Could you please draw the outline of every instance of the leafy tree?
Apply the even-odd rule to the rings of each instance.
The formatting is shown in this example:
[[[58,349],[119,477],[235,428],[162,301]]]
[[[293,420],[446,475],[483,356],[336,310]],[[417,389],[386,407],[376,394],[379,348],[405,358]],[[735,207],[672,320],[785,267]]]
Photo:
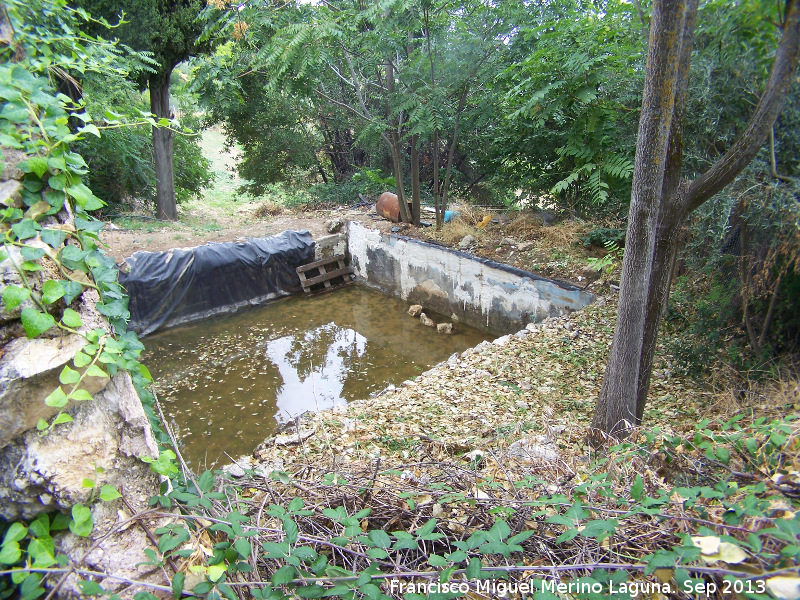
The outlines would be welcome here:
[[[205,3],[200,0],[183,0],[172,2],[161,0],[142,0],[119,2],[111,0],[79,0],[79,4],[93,14],[100,15],[110,20],[117,20],[124,11],[125,22],[114,30],[120,41],[136,50],[150,52],[159,66],[150,72],[140,71],[138,75],[139,83],[148,85],[150,94],[150,110],[159,120],[173,118],[173,112],[170,105],[170,81],[173,70],[180,62],[207,50],[208,44],[197,41],[203,28],[196,18]],[[158,218],[173,220],[177,219],[177,212],[173,160],[173,131],[166,127],[153,126],[152,132],[155,171],[156,175],[156,214]]]
[[[630,3],[612,0],[607,2],[556,2],[534,5],[524,19],[512,43],[513,62],[498,78],[498,83],[505,91],[504,108],[508,115],[509,126],[500,128],[493,140],[486,141],[494,147],[488,167],[505,177],[510,185],[538,192],[552,193],[561,204],[585,215],[601,212],[619,214],[628,206],[635,140],[635,116],[640,106],[645,44],[634,7]]]
[[[432,148],[433,160],[428,160],[434,181],[434,196],[447,200],[459,128],[458,121],[465,108],[469,95],[480,88],[475,82],[486,78],[503,47],[502,39],[510,26],[494,13],[495,7],[478,2],[423,2],[407,0],[388,6],[345,1],[317,5],[288,3],[279,8],[243,3],[234,11],[220,11],[219,7],[207,8],[208,36],[232,35],[242,41],[235,53],[242,78],[261,78],[266,88],[261,93],[284,102],[303,100],[308,107],[301,137],[308,137],[308,115],[314,115],[314,126],[329,144],[333,133],[354,130],[355,142],[374,148],[374,140],[382,141],[390,158],[403,220],[418,220],[420,199],[420,159],[426,148]],[[404,181],[410,166],[413,212],[406,213]],[[447,139],[442,156],[447,156],[443,185],[439,185],[439,145]],[[328,153],[333,166],[341,154],[347,155],[350,136],[346,135],[340,151]],[[242,82],[235,91],[239,98],[253,97],[251,84]],[[349,121],[349,126],[330,126],[330,122],[343,123]]]
[[[601,442],[603,434],[623,436],[642,419],[650,378],[657,334],[671,283],[671,274],[681,227],[689,214],[727,186],[750,162],[761,148],[780,113],[800,57],[800,1],[787,0],[779,17],[782,34],[763,93],[745,129],[710,168],[692,180],[682,179],[685,112],[698,0],[658,0],[653,4],[646,74],[633,179],[631,206],[621,284],[618,318],[611,355],[592,425],[594,442]]]

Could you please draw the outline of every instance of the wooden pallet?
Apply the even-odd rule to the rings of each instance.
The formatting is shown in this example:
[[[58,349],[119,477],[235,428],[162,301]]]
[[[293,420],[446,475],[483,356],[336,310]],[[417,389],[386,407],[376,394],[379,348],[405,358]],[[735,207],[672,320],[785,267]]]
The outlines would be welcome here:
[[[304,292],[309,295],[333,290],[350,284],[354,280],[353,268],[345,265],[345,255],[338,255],[330,258],[323,259],[298,267],[296,271],[301,281]]]

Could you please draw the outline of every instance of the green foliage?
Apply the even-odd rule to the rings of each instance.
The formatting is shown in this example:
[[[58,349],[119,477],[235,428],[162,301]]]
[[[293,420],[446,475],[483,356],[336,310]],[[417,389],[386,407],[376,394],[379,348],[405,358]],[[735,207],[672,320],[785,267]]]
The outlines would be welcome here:
[[[315,499],[310,507],[303,498],[290,496],[269,505],[267,495],[258,513],[274,525],[260,528],[246,506],[252,490],[246,482],[240,487],[207,471],[194,480],[174,479],[168,498],[188,518],[157,530],[161,558],[152,553],[153,565],[194,554],[194,548],[184,548],[199,520],[215,514],[209,528],[215,535],[213,549],[204,562],[190,569],[203,578],[188,591],[185,578],[173,579],[173,589],[230,597],[231,583],[247,582],[257,568],[261,585],[248,588],[255,598],[385,597],[408,585],[417,580],[425,585],[453,583],[453,598],[474,589],[479,581],[493,586],[520,580],[518,571],[527,571],[525,580],[540,597],[556,583],[548,578],[548,566],[529,561],[544,543],[544,556],[560,555],[571,560],[592,551],[596,556],[591,565],[564,571],[569,563],[560,564],[561,581],[578,580],[587,586],[570,590],[572,598],[626,597],[626,591],[649,582],[684,593],[702,589],[736,589],[744,598],[759,598],[784,568],[797,562],[800,519],[794,510],[774,510],[776,496],[765,496],[774,484],[791,490],[797,475],[785,466],[797,449],[797,421],[792,417],[775,421],[756,419],[746,425],[742,414],[726,422],[701,421],[687,435],[666,434],[658,429],[642,431],[594,462],[567,495],[539,493],[548,482],[532,477],[515,483],[518,490],[537,490],[533,500],[516,500],[512,507],[495,506],[493,521],[457,534],[438,519],[414,515],[407,526],[383,527],[372,509],[319,504],[317,494],[303,485]],[[436,494],[437,503],[453,508],[461,505],[468,515],[477,503],[496,504],[494,500],[450,490],[445,482],[403,494],[411,511],[419,511],[410,501],[413,494]],[[354,486],[331,473],[319,483],[333,496]],[[276,470],[270,478],[291,490],[292,476]],[[627,541],[634,535],[656,538],[633,550]],[[644,464],[675,474],[675,481],[655,476]],[[343,557],[351,557],[361,565],[355,568]],[[741,469],[754,476],[740,478]],[[757,564],[758,578],[751,578]],[[412,591],[403,597],[417,598]]]
[[[608,244],[614,244],[619,247],[624,247],[626,234],[625,229],[602,227],[596,227],[585,234],[581,239],[585,247],[595,246],[608,248]]]
[[[624,256],[624,250],[614,242],[607,240],[603,243],[607,251],[606,255],[600,258],[588,258],[587,261],[590,267],[609,276],[621,263]]]
[[[75,145],[88,164],[87,183],[99,196],[112,205],[118,205],[134,198],[153,204],[155,198],[156,178],[153,161],[152,129],[148,122],[137,126],[123,126],[104,129],[102,136],[86,136]],[[180,120],[180,130],[176,131],[173,140],[176,196],[179,203],[200,195],[204,189],[210,186],[213,179],[210,169],[210,162],[203,156],[199,143],[200,119],[189,111]],[[117,114],[147,114],[148,105],[145,98],[124,78],[110,79],[88,75],[83,82],[83,94],[87,111],[98,122],[106,116],[109,105],[113,105]],[[177,95],[178,100],[185,98],[188,92],[182,92]],[[116,213],[119,209],[111,206],[110,211]]]
[[[500,156],[491,162],[508,181],[527,190],[553,193],[561,205],[584,215],[608,214],[619,216],[627,209],[632,171],[637,119],[630,117],[639,109],[645,45],[634,7],[628,3],[610,1],[599,7],[590,3],[548,3],[537,8],[521,28],[511,48],[518,59],[501,74],[500,82],[507,90],[505,97],[510,124],[493,143]]]
[[[85,11],[69,9],[62,0],[27,3],[7,2],[6,7],[16,35],[12,45],[0,47],[0,94],[4,102],[0,117],[0,145],[22,151],[25,159],[17,165],[23,174],[20,206],[11,203],[1,212],[2,258],[10,262],[20,284],[5,287],[2,298],[6,311],[18,314],[27,337],[34,338],[56,328],[65,334],[80,335],[86,342],[59,374],[59,386],[46,397],[46,404],[59,410],[51,420],[41,419],[36,427],[42,434],[59,425],[71,423],[70,403],[92,400],[83,384],[86,377],[111,377],[120,370],[128,371],[139,387],[151,379],[148,371],[137,360],[143,347],[134,334],[126,331],[128,314],[126,294],[117,281],[115,262],[102,252],[97,234],[103,226],[88,213],[105,205],[86,184],[89,166],[73,146],[88,136],[100,136],[100,128],[80,103],[55,90],[48,76],[55,71],[65,82],[64,67],[82,73],[106,68],[110,78],[124,75],[115,45],[76,32],[80,23],[92,20]],[[58,515],[51,520],[44,513],[28,524],[4,523],[0,561],[13,572],[0,580],[0,596],[15,593],[26,599],[42,595],[42,575],[30,570],[63,567],[67,558],[54,556],[53,531],[68,529],[78,536],[89,537],[94,525],[90,507],[76,504],[70,516]],[[100,296],[95,308],[109,320],[111,328],[86,329],[76,306],[85,289],[94,289]],[[84,482],[92,489],[91,498],[112,501],[120,495],[111,485],[99,486],[96,479]],[[71,214],[70,227],[62,227],[57,218],[64,220]],[[84,589],[95,594],[98,588],[89,581]]]

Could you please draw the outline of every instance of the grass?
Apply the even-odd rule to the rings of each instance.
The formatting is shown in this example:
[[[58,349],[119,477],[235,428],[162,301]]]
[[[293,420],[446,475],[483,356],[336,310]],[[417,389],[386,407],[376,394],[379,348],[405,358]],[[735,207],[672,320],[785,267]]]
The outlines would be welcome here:
[[[152,233],[166,229],[174,229],[178,224],[164,221],[154,221],[147,219],[130,218],[124,217],[125,218],[114,219],[114,223],[119,227],[126,230],[139,232],[147,234]]]

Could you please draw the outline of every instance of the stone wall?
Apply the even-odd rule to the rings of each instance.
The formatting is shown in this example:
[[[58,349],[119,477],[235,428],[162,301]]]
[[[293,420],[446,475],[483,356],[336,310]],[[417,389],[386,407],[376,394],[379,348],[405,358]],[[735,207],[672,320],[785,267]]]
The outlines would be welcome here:
[[[516,331],[528,324],[582,308],[593,300],[593,295],[574,286],[538,276],[532,273],[462,252],[401,236],[384,234],[351,221],[348,226],[348,252],[357,277],[367,285],[474,326],[501,333]]]

